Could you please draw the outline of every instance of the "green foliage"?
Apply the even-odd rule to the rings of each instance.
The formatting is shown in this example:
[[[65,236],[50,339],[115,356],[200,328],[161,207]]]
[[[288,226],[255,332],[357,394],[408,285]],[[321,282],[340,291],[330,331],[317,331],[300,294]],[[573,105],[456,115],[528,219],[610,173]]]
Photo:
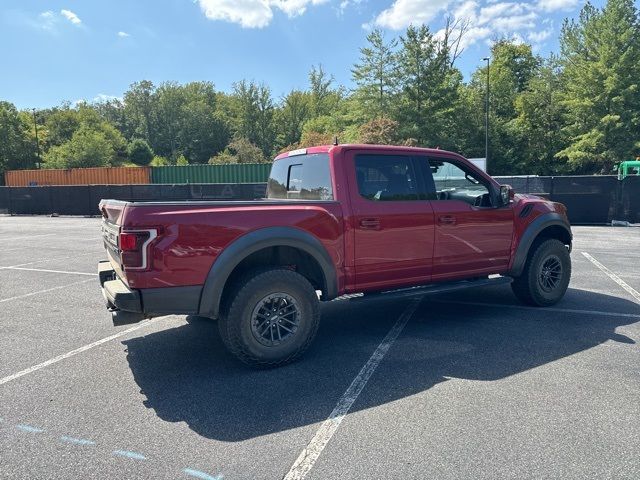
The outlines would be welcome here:
[[[239,137],[232,141],[224,151],[209,160],[208,164],[220,164],[265,163],[269,163],[270,162],[259,147],[252,143],[247,138]]]
[[[452,126],[458,124],[452,114],[458,99],[458,88],[462,79],[460,72],[452,66],[448,46],[441,40],[436,39],[427,26],[417,27],[409,26],[405,36],[401,37],[401,48],[399,54],[400,83],[402,90],[399,112],[397,118],[401,126],[401,135],[405,138],[415,138],[420,146],[441,146],[445,148],[454,147],[449,140],[449,133]]]
[[[154,156],[149,165],[154,167],[165,166],[171,165],[171,164],[167,158],[160,156]]]
[[[0,101],[0,173],[6,170],[24,168],[33,168],[37,159],[35,139],[30,135],[30,127],[27,119],[20,115],[14,105],[8,102]]]
[[[114,164],[116,153],[112,143],[103,132],[93,130],[87,126],[83,126],[74,132],[70,140],[60,145],[52,147],[49,149],[44,158],[44,168],[67,168],[106,167]]]
[[[275,113],[275,108],[269,87],[243,80],[234,84],[234,93],[235,99],[232,108],[236,118],[236,128],[235,135],[259,147],[265,155],[270,155],[275,147],[273,121]]]
[[[144,166],[149,164],[154,157],[153,151],[147,143],[147,142],[141,139],[134,139],[129,143],[127,151],[129,160],[133,163],[137,165]]]
[[[352,77],[357,86],[355,94],[359,101],[364,119],[370,120],[375,118],[393,115],[393,99],[397,92],[398,72],[397,38],[385,43],[383,34],[381,30],[375,29],[367,37],[368,45],[360,49],[361,56],[360,63],[356,64],[352,70]]]
[[[513,123],[515,134],[520,137],[521,157],[521,162],[518,173],[524,173],[546,175],[566,171],[565,161],[556,155],[563,147],[566,141],[562,128],[566,110],[562,103],[562,84],[561,73],[557,59],[551,56],[529,81],[527,90],[516,98],[515,105],[517,116]]]
[[[360,137],[359,142],[366,144],[377,144],[381,145],[392,144],[398,144],[398,122],[387,118],[382,117],[370,121],[362,125],[359,130]]]
[[[561,158],[566,157],[572,166],[582,172],[599,171],[608,173],[620,159],[630,158],[640,147],[640,26],[637,11],[632,0],[609,0],[601,11],[589,4],[585,5],[577,21],[566,21],[562,29],[561,42],[563,69],[563,103],[567,110],[564,129],[569,139],[566,147],[556,155]]]
[[[276,128],[278,145],[291,145],[297,143],[300,139],[302,135],[304,125],[311,115],[312,107],[312,99],[310,93],[294,90],[283,99],[282,106],[276,113],[274,121]]]
[[[184,155],[180,155],[177,159],[176,161],[176,165],[179,166],[185,166],[189,165],[189,161],[188,160]]]

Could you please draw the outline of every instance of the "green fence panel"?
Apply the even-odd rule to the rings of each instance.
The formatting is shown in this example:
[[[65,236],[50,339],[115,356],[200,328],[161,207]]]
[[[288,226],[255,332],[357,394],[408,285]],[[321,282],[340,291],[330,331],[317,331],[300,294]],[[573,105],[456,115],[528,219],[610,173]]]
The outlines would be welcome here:
[[[152,167],[152,183],[159,184],[213,183],[262,183],[266,182],[271,168],[271,164],[240,164],[218,165],[206,165],[170,166]]]

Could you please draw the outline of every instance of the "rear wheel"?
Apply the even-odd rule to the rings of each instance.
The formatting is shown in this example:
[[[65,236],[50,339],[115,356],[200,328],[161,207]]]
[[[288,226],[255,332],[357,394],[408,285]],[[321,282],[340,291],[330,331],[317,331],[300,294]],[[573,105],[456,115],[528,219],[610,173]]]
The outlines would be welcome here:
[[[246,364],[257,366],[279,366],[295,360],[306,350],[315,336],[319,323],[319,302],[314,288],[305,277],[293,271],[281,269],[258,272],[238,284],[229,298],[218,323],[221,337],[228,350]]]
[[[521,276],[514,279],[511,285],[514,293],[519,300],[526,304],[536,306],[549,306],[555,304],[564,296],[569,284],[571,273],[571,262],[568,249],[562,242],[556,239],[547,239],[540,243],[531,250]]]

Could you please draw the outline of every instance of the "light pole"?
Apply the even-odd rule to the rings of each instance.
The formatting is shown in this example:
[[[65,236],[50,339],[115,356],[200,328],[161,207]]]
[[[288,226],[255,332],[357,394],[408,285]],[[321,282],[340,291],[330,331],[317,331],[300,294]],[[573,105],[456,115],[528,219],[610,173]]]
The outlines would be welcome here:
[[[36,110],[34,107],[32,110],[34,123],[35,135],[37,154],[37,167],[40,168],[41,160],[40,156],[40,152],[38,136],[38,130],[37,123]]]
[[[488,174],[489,156],[489,102],[490,88],[489,86],[490,78],[489,74],[490,70],[490,57],[484,57],[482,60],[487,62],[487,74],[486,87],[485,110],[485,168]]]

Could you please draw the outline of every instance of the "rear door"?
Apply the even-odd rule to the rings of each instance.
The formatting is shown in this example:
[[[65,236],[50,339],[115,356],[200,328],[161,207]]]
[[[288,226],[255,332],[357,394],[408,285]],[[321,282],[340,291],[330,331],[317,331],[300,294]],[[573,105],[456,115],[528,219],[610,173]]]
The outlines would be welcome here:
[[[357,288],[364,290],[375,290],[426,283],[430,281],[432,264],[434,229],[433,210],[427,198],[424,185],[418,174],[411,154],[370,152],[353,150],[346,153],[348,181],[350,186],[355,246],[354,256]]]
[[[514,221],[513,211],[510,205],[497,208],[493,206],[496,195],[492,183],[463,162],[454,158],[438,157],[418,157],[417,162],[434,197],[431,201],[435,223],[435,239],[433,263],[433,280],[444,279],[464,278],[506,271],[509,263]]]

